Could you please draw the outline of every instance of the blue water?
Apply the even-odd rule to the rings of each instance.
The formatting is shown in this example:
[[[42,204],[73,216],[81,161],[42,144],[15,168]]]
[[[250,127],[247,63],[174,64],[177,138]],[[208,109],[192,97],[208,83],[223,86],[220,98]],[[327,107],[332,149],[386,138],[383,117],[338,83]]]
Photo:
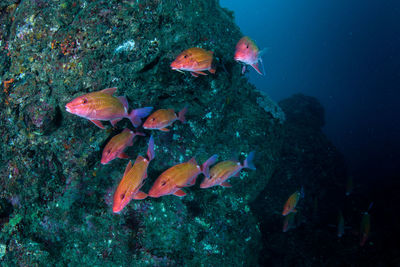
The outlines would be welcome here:
[[[267,75],[263,77],[252,71],[248,74],[252,83],[278,101],[298,92],[317,97],[326,109],[326,124],[324,130],[330,139],[345,155],[352,173],[361,180],[369,177],[373,179],[398,174],[400,166],[400,107],[399,103],[400,65],[399,49],[400,45],[400,1],[321,1],[313,0],[307,1],[221,0],[219,4],[234,11],[236,20],[243,33],[254,39],[260,48],[267,48],[267,52],[262,56]]]

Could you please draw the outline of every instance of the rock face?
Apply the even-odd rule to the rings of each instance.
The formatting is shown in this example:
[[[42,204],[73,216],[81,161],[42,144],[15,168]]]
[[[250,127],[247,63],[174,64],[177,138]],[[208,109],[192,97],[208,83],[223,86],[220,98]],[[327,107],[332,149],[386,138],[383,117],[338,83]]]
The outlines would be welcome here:
[[[29,0],[1,3],[0,75],[3,86],[0,109],[1,160],[0,164],[1,244],[1,260],[8,265],[33,266],[53,265],[192,266],[257,266],[262,245],[258,219],[249,206],[266,188],[268,181],[282,164],[282,156],[288,136],[284,113],[277,104],[261,94],[240,75],[241,68],[233,59],[235,44],[243,36],[233,22],[232,13],[222,8],[214,0],[171,1],[150,0],[146,1],[54,1]],[[150,165],[144,191],[148,190],[159,174],[169,167],[195,157],[200,164],[215,152],[222,161],[237,155],[242,161],[251,150],[256,150],[256,171],[242,171],[240,178],[232,178],[232,188],[215,187],[210,189],[201,189],[197,185],[185,190],[188,194],[183,198],[170,196],[131,202],[120,215],[111,212],[112,195],[122,176],[127,160],[117,159],[105,166],[100,164],[101,152],[107,141],[126,127],[131,127],[129,120],[123,120],[114,128],[107,124],[107,130],[101,130],[90,122],[66,112],[64,106],[73,98],[88,92],[97,91],[108,87],[118,87],[117,95],[126,95],[131,108],[149,106],[179,110],[188,104],[187,124],[176,123],[168,133],[145,131],[146,135],[154,134],[157,155]],[[173,72],[168,66],[181,51],[194,46],[201,47],[214,52],[217,68],[216,74],[194,78],[188,73]],[[145,154],[148,137],[141,137],[127,152],[133,160],[138,154]]]

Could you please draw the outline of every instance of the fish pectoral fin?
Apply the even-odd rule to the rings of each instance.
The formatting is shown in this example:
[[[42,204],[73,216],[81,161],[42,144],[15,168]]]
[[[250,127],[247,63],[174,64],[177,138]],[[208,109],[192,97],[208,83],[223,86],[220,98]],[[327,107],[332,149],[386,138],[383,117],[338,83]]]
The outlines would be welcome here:
[[[100,128],[102,129],[106,129],[105,128],[101,122],[97,120],[90,120],[90,121]]]
[[[133,199],[137,200],[141,200],[146,198],[148,195],[145,193],[141,191],[138,191],[133,198]]]
[[[186,195],[186,193],[182,190],[181,189],[177,191],[173,194],[176,196],[182,197]]]
[[[191,75],[195,77],[199,77],[198,76],[196,73],[192,72],[190,72]]]
[[[171,131],[167,128],[160,128],[159,130],[166,132],[167,132]]]
[[[224,182],[220,185],[223,187],[228,187],[229,188],[233,186],[227,182]]]
[[[114,119],[116,120],[111,120],[110,122],[114,128],[114,126],[122,119]]]
[[[130,157],[125,153],[123,152],[119,154],[118,157],[118,158],[123,159],[127,159]]]
[[[242,68],[242,74],[244,74],[246,70],[246,65],[243,65]]]
[[[258,62],[254,64],[251,64],[251,65],[260,75],[264,75],[260,70],[258,66]]]
[[[200,71],[195,71],[194,73],[202,75],[209,75],[204,72]]]

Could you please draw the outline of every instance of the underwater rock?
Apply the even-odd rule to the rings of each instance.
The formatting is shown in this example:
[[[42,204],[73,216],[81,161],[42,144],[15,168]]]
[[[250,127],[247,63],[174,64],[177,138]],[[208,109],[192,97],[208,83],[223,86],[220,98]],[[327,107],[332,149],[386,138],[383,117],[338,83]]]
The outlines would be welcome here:
[[[325,113],[323,107],[315,97],[307,96],[300,94],[296,94],[291,97],[283,100],[279,102],[280,107],[284,110],[287,119],[290,123],[299,125],[299,127],[312,127],[316,129],[319,129],[323,127],[325,123]]]
[[[250,204],[264,195],[268,182],[282,166],[283,149],[290,151],[287,126],[294,120],[306,121],[309,125],[321,125],[321,121],[311,123],[320,113],[293,113],[282,104],[282,111],[275,103],[255,89],[241,73],[241,67],[232,59],[236,43],[242,37],[230,11],[221,8],[216,0],[168,1],[50,1],[31,0],[19,2],[18,8],[11,9],[2,19],[2,38],[6,38],[8,64],[2,66],[2,80],[15,79],[0,103],[0,134],[1,138],[0,189],[2,199],[18,199],[18,205],[7,216],[15,224],[1,227],[0,244],[7,244],[7,251],[1,260],[3,264],[27,266],[40,265],[103,266],[107,265],[140,266],[258,266],[261,235],[258,218],[254,214]],[[158,176],[169,167],[195,157],[198,162],[203,162],[213,154],[219,154],[219,160],[228,160],[234,157],[243,161],[250,151],[256,150],[254,161],[257,170],[245,170],[229,181],[233,188],[214,187],[207,189],[198,188],[203,176],[199,177],[195,185],[186,190],[186,197],[166,196],[156,199],[134,200],[119,214],[113,214],[110,200],[123,174],[127,160],[117,159],[106,165],[100,165],[101,152],[109,139],[131,125],[125,118],[112,127],[105,122],[106,130],[101,130],[89,121],[65,112],[65,104],[80,95],[110,87],[118,87],[116,95],[125,95],[131,108],[151,106],[155,109],[168,108],[179,110],[188,105],[187,124],[175,123],[168,133],[142,129],[147,136],[154,135],[156,157],[149,166],[148,176],[142,189],[146,193]],[[216,62],[216,74],[194,78],[188,73],[179,73],[171,70],[170,64],[180,52],[191,47],[200,47],[213,52]],[[125,151],[133,159],[139,154],[146,155],[147,138],[141,138]],[[299,137],[292,135],[293,143]]]

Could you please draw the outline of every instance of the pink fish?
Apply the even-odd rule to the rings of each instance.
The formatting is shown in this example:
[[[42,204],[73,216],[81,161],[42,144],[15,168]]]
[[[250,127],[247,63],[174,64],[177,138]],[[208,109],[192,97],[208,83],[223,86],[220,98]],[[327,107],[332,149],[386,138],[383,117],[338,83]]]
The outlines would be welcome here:
[[[197,176],[202,173],[206,176],[208,176],[209,166],[213,164],[216,160],[218,156],[214,155],[208,159],[203,165],[199,166],[194,158],[188,161],[174,166],[168,169],[161,174],[157,179],[150,190],[148,196],[157,198],[161,196],[168,195],[185,196],[186,194],[181,188],[194,185],[196,180]]]
[[[113,126],[119,121],[124,118],[129,118],[135,128],[141,125],[141,119],[147,116],[153,108],[149,107],[141,108],[133,110],[128,114],[129,109],[127,100],[124,96],[114,97],[113,95],[117,88],[108,88],[103,90],[86,94],[78,97],[66,104],[66,111],[84,118],[88,119],[100,128],[104,129],[104,127],[100,121],[110,121]]]
[[[146,120],[143,125],[143,128],[148,129],[157,129],[163,131],[169,131],[167,127],[173,124],[176,120],[180,120],[183,124],[185,121],[185,115],[187,111],[187,107],[184,107],[177,115],[173,109],[161,109],[156,111],[149,116]]]
[[[262,66],[262,60],[260,54],[260,52],[256,44],[249,37],[245,36],[239,40],[236,46],[236,50],[235,52],[234,59],[239,62],[246,64],[242,68],[242,75],[245,71],[246,67],[246,65],[248,65],[252,66],[260,75],[264,75],[265,74],[260,71],[258,64],[258,62],[260,62]]]
[[[126,154],[124,152],[125,148],[133,144],[133,140],[136,135],[139,135],[144,136],[144,134],[142,133],[136,133],[131,130],[127,128],[125,128],[121,133],[114,136],[107,144],[103,150],[102,155],[101,164],[106,164],[116,158],[121,158],[126,159],[130,157]]]
[[[210,177],[205,177],[203,181],[200,185],[201,188],[207,188],[218,185],[225,187],[232,187],[226,180],[234,176],[239,176],[240,172],[243,168],[247,168],[255,170],[255,166],[253,165],[254,151],[250,153],[242,165],[240,162],[231,160],[219,162],[209,170]]]
[[[146,198],[147,194],[141,191],[140,190],[144,183],[144,181],[147,177],[147,169],[150,162],[155,157],[154,148],[154,141],[152,136],[149,141],[148,149],[147,154],[147,158],[143,157],[139,155],[136,160],[133,166],[130,160],[127,165],[123,177],[116,190],[114,194],[113,205],[113,212],[116,213],[120,212],[132,199],[140,200]]]

